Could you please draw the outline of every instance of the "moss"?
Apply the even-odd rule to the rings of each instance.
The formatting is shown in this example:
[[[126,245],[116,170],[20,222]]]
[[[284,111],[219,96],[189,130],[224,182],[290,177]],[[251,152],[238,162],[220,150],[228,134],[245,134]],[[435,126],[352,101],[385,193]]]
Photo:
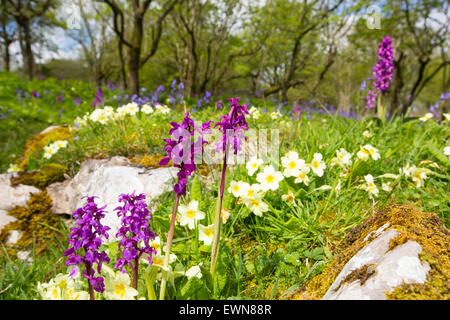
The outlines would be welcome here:
[[[47,145],[52,142],[59,140],[67,140],[71,135],[70,131],[68,126],[61,126],[53,129],[43,134],[40,133],[35,135],[26,141],[24,149],[23,156],[19,160],[18,165],[22,170],[26,170],[28,165],[29,158],[35,153],[43,149]]]
[[[52,163],[50,164],[45,164],[41,169],[32,171],[19,172],[17,176],[11,178],[11,185],[15,186],[19,184],[31,185],[43,190],[52,183],[64,180],[64,175],[67,171],[67,167],[59,164]]]
[[[131,158],[130,161],[135,164],[143,165],[147,167],[171,167],[173,164],[171,160],[167,165],[163,166],[162,166],[158,163],[165,157],[161,154],[151,154],[153,155],[148,155],[138,156]]]
[[[353,282],[357,280],[359,281],[361,286],[368,280],[368,278],[376,272],[376,268],[375,270],[376,265],[374,264],[367,264],[349,273],[341,282],[339,287],[335,289],[336,292],[339,288],[341,286],[345,283],[349,283]]]
[[[303,290],[293,295],[291,299],[321,299],[348,261],[371,240],[370,234],[389,222],[387,229],[396,229],[401,235],[391,240],[389,250],[409,240],[413,240],[420,244],[423,250],[420,256],[422,262],[427,261],[431,268],[428,274],[425,284],[403,284],[385,295],[389,299],[450,299],[449,287],[450,259],[448,253],[450,242],[449,233],[438,216],[434,213],[421,212],[410,205],[391,205],[374,213],[361,224],[350,231],[338,248],[339,254],[326,268],[322,273],[310,280]]]
[[[63,236],[62,232],[58,231],[61,226],[60,217],[51,212],[52,201],[45,190],[44,192],[31,194],[25,206],[17,206],[10,210],[7,214],[18,220],[11,222],[0,231],[0,242],[5,243],[12,230],[19,230],[21,235],[16,244],[8,247],[8,254],[15,255],[17,251],[24,250],[29,250],[34,247],[36,254],[40,254],[49,249],[58,245],[58,242],[62,240]]]

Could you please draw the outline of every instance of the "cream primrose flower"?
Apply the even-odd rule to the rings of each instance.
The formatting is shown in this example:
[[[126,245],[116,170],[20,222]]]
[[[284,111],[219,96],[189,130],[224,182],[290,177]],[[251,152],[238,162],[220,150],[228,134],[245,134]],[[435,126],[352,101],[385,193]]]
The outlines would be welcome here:
[[[108,120],[108,118],[104,110],[102,109],[95,109],[89,116],[89,120],[90,120],[94,122],[98,122],[102,124],[105,124]]]
[[[156,111],[157,111],[163,114],[168,114],[170,112],[170,108],[165,105],[160,104],[156,104],[155,107]]]
[[[283,173],[285,177],[295,177],[298,175],[299,171],[307,167],[306,163],[303,159],[299,159],[298,153],[294,151],[289,151],[289,152],[285,154],[285,156],[281,158],[281,162],[282,166],[286,169],[283,172]]]
[[[288,194],[286,194],[282,195],[282,200],[284,201],[288,201],[290,203],[295,205],[295,197],[294,193],[290,190],[289,189]]]
[[[367,130],[363,132],[363,136],[368,139],[368,138],[372,137],[372,134]]]
[[[47,283],[42,283],[38,282],[38,291],[44,300],[89,300],[89,294],[84,291],[76,291],[76,287],[75,282],[69,275],[61,273],[57,275]]]
[[[128,111],[126,105],[123,105],[117,108],[115,117],[118,119],[123,119],[128,113]]]
[[[371,198],[374,194],[375,197],[378,196],[378,189],[374,183],[372,174],[367,174],[369,175],[364,176],[366,183],[367,184],[365,189],[369,194]]]
[[[425,115],[419,118],[420,121],[425,122],[433,118],[435,116],[431,113],[426,113]]]
[[[199,224],[198,229],[199,227],[199,240],[204,242],[205,245],[211,245],[214,237],[214,232],[213,228],[214,226],[213,224],[206,226]]]
[[[411,171],[411,176],[412,180],[416,186],[417,187],[423,187],[424,185],[424,181],[427,177],[426,173],[430,172],[430,171],[424,168],[418,168],[414,167]]]
[[[223,208],[221,211],[221,215],[223,224],[225,224],[228,220],[230,216],[231,212],[229,209]]]
[[[74,121],[75,129],[79,129],[80,128],[87,125],[87,123],[86,118],[83,118],[83,119],[79,117],[76,117]]]
[[[115,272],[112,270],[107,271],[109,272],[105,272],[104,283],[105,281],[105,288],[104,295],[106,299],[111,300],[134,300],[138,293],[137,290],[130,286],[131,280],[128,273],[122,273],[121,271]],[[102,272],[104,269],[107,270],[103,264],[102,268]]]
[[[44,148],[44,158],[49,159],[57,152],[59,148],[58,149],[55,145],[51,144],[52,145],[46,146]]]
[[[187,225],[190,230],[191,230],[195,229],[195,225],[197,222],[205,217],[205,213],[199,210],[198,207],[198,203],[196,200],[192,200],[187,206],[185,205],[179,205],[178,210],[179,213],[181,214],[180,219],[180,225],[183,226]]]
[[[360,145],[360,150],[357,154],[357,157],[362,160],[365,161],[366,161],[370,158],[368,157],[371,156],[373,160],[377,160],[380,158],[380,154],[378,153],[378,149],[377,149],[372,146],[368,144],[369,145],[361,146]]]
[[[53,144],[56,148],[60,149],[61,148],[65,148],[67,146],[68,142],[67,140],[57,140],[59,141],[55,141]]]
[[[277,112],[273,112],[270,114],[272,119],[282,118],[280,117],[282,117],[282,113],[281,115],[280,111],[275,111]]]
[[[265,166],[263,172],[258,173],[256,179],[259,182],[261,186],[261,190],[265,192],[269,190],[273,191],[277,190],[279,186],[279,182],[284,179],[283,174],[279,171],[275,171],[275,170],[272,165],[267,165],[269,166]]]
[[[146,114],[150,114],[154,112],[153,108],[148,104],[143,104],[145,105],[141,106],[141,111]]]
[[[343,148],[340,148],[340,149],[336,151],[336,157],[332,159],[330,164],[333,165],[337,164],[338,165],[342,167],[347,167],[351,166],[352,162],[351,157],[352,155]]]
[[[250,176],[254,176],[253,175],[260,167],[263,163],[264,161],[261,159],[259,159],[255,156],[254,156],[247,162],[246,167],[247,171]]]
[[[77,291],[73,289],[69,289],[67,295],[67,300],[90,300],[90,296],[88,292],[84,291]]]
[[[246,199],[256,199],[254,198],[262,197],[261,190],[262,192],[261,186],[258,184],[254,184],[250,185],[247,183],[243,183],[241,187],[241,190],[240,197],[245,200]]]
[[[324,172],[325,167],[326,168],[325,164],[322,160],[323,155],[319,153],[315,153],[313,157],[313,159],[310,165],[313,172],[314,173],[320,177],[323,176]]]
[[[310,169],[309,167],[305,167],[300,170],[299,171],[297,175],[295,181],[294,179],[294,183],[304,183],[306,186],[309,185],[310,180],[307,175],[310,171]]]
[[[411,176],[412,172],[416,170],[416,168],[413,164],[413,166],[410,166],[408,163],[403,169],[399,169],[402,171],[399,171],[407,177]]]
[[[234,194],[232,195],[236,197],[240,197],[242,196],[243,188],[247,186],[249,187],[249,185],[247,182],[239,181],[237,182],[233,180],[233,181],[230,182],[230,185],[228,189],[228,192]]]
[[[382,183],[382,190],[388,192],[392,191],[391,183],[389,182],[385,183]]]
[[[258,216],[262,216],[263,213],[268,211],[269,209],[268,205],[264,202],[263,202],[261,198],[248,199],[248,198],[243,200],[244,204],[256,215]]]
[[[17,172],[22,171],[18,165],[16,164],[10,164],[8,170],[7,168],[7,173],[13,172]]]
[[[126,109],[128,114],[133,116],[139,111],[139,107],[136,102],[131,102],[126,105]]]
[[[200,265],[198,266],[194,266],[188,269],[184,274],[189,279],[193,277],[202,278],[202,274],[200,269]]]
[[[253,119],[256,119],[260,118],[261,114],[259,110],[259,109],[255,108],[257,107],[252,106],[249,110],[249,114],[251,115]]]
[[[152,266],[155,266],[167,271],[169,268],[165,269],[164,264],[165,255],[152,255]],[[176,255],[171,253],[169,257],[169,264],[171,264],[177,260],[177,256]],[[148,264],[148,260],[146,258],[145,260],[141,260],[143,261]],[[144,253],[143,256],[145,255]]]
[[[444,154],[444,155],[449,156],[450,156],[450,146],[446,146],[446,148],[445,146],[443,150]]]
[[[450,113],[443,113],[443,115],[445,119],[444,121],[446,122],[450,122]]]
[[[162,254],[162,250],[161,241],[159,236],[156,236],[155,239],[149,241],[149,246],[153,247],[157,252],[157,253],[155,254],[160,255]]]

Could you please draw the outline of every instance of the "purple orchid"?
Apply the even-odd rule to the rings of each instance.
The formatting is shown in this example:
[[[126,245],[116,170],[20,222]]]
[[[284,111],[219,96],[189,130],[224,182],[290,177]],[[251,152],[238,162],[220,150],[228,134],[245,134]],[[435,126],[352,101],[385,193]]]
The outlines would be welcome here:
[[[186,191],[186,187],[187,179],[197,168],[194,162],[195,157],[203,151],[203,144],[207,143],[203,138],[203,134],[207,133],[212,121],[203,123],[201,128],[195,126],[194,121],[189,118],[189,112],[186,112],[183,122],[180,124],[173,122],[169,123],[174,127],[169,131],[170,135],[174,136],[176,140],[170,139],[163,139],[166,143],[164,149],[169,154],[160,161],[160,165],[167,165],[172,158],[174,166],[180,169],[177,175],[178,177],[178,182],[174,188],[175,193],[179,195],[184,195]],[[195,142],[191,142],[191,136],[194,136],[195,131],[200,133],[199,139]],[[190,152],[183,152],[190,149]]]
[[[69,237],[69,248],[65,251],[64,256],[69,256],[66,265],[75,265],[79,266],[84,263],[85,269],[83,272],[83,276],[88,279],[90,296],[92,301],[94,298],[94,294],[93,290],[100,292],[104,292],[104,282],[101,276],[95,277],[94,264],[97,264],[97,271],[100,275],[101,271],[102,263],[109,263],[110,260],[105,251],[98,251],[103,242],[102,238],[108,239],[107,231],[111,228],[102,225],[100,221],[105,215],[103,210],[106,206],[99,208],[95,202],[95,197],[82,197],[87,198],[87,202],[85,206],[74,211],[72,215],[75,220],[74,227],[71,229]]]
[[[123,258],[119,258],[114,267],[125,272],[125,264],[131,267],[133,274],[133,287],[137,290],[139,258],[145,253],[148,254],[148,262],[152,264],[152,255],[158,252],[150,244],[150,240],[155,239],[155,234],[149,228],[152,217],[145,201],[146,196],[142,193],[137,196],[133,190],[133,194],[121,194],[119,197],[119,202],[123,202],[124,206],[118,206],[114,210],[121,219],[122,225],[115,237],[120,238],[119,249],[122,248]]]
[[[367,97],[366,109],[370,109],[375,107],[375,102],[377,97],[380,93],[385,94],[391,85],[393,80],[394,68],[393,62],[394,58],[393,59],[392,37],[383,37],[382,41],[378,47],[378,60],[374,66],[373,69],[372,75],[374,79],[373,85],[373,89],[369,91]]]

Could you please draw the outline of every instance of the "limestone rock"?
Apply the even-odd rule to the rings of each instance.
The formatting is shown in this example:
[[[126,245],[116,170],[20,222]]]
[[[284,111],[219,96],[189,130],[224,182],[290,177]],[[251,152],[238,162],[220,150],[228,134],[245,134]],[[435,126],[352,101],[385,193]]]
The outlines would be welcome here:
[[[348,261],[323,298],[325,300],[346,300],[350,299],[365,300],[386,300],[385,292],[391,292],[395,287],[399,286],[403,283],[425,283],[428,271],[431,269],[426,261],[422,264],[418,256],[423,249],[417,242],[409,240],[405,243],[394,248],[388,252],[390,240],[400,235],[394,228],[383,232],[375,239],[368,244]],[[360,269],[367,265],[371,265],[371,273],[363,283],[358,279],[348,282],[344,281],[352,272],[356,272]],[[375,233],[379,234],[379,230]]]
[[[2,200],[0,203],[0,210],[8,211],[17,206],[24,206],[29,198],[31,193],[37,193],[42,191],[32,186],[24,185],[11,186],[10,179],[14,173],[7,173],[5,174],[0,174],[0,197]]]
[[[144,193],[147,198],[147,202],[172,189],[174,178],[176,178],[177,168],[162,168],[150,169],[145,167],[132,165],[127,158],[121,157],[113,157],[110,159],[104,159],[100,160],[90,159],[82,163],[79,171],[74,178],[63,182],[52,184],[46,189],[53,201],[53,206],[52,211],[55,213],[61,213],[70,214],[76,209],[85,204],[85,199],[80,199],[85,196],[97,196],[96,203],[100,206],[107,205],[106,209],[108,212],[102,222],[112,228],[109,232],[110,237],[110,241],[115,241],[114,236],[120,225],[120,221],[116,214],[113,210],[120,205],[118,201],[118,196],[123,193],[130,193],[134,191],[137,193]]]

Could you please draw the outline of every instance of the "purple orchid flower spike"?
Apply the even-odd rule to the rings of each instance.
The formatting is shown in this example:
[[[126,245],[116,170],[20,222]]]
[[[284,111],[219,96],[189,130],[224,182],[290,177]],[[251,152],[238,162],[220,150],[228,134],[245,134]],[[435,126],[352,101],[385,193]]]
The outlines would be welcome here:
[[[105,206],[99,208],[95,202],[95,197],[82,197],[87,199],[86,205],[74,211],[72,215],[75,220],[74,227],[71,229],[69,237],[69,248],[65,251],[64,256],[69,256],[66,265],[75,265],[79,266],[84,263],[85,269],[82,276],[88,279],[89,287],[90,299],[94,301],[94,290],[100,292],[104,292],[104,282],[101,276],[96,277],[93,267],[97,263],[97,271],[100,275],[101,271],[102,263],[109,263],[110,260],[105,251],[98,252],[103,242],[102,238],[108,239],[107,231],[111,228],[102,225],[100,220],[105,217]]]
[[[114,267],[125,272],[125,266],[128,265],[132,269],[133,277],[133,287],[137,290],[138,282],[138,276],[139,260],[144,253],[148,255],[147,257],[149,264],[152,264],[152,255],[157,253],[154,247],[150,246],[150,240],[155,240],[155,234],[149,228],[152,217],[145,201],[146,196],[142,193],[137,196],[133,190],[133,194],[121,194],[119,197],[119,202],[123,202],[124,206],[118,206],[114,210],[121,219],[122,225],[115,237],[120,238],[119,249],[122,249],[123,258],[119,258]]]

